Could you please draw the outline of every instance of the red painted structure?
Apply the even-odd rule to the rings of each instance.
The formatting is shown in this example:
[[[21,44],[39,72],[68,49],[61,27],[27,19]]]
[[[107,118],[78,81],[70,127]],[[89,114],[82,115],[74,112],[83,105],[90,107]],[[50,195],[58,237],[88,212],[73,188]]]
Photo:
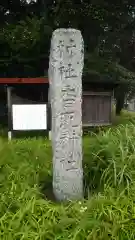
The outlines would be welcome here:
[[[42,77],[38,78],[0,78],[0,84],[17,84],[15,83],[22,84],[40,84],[47,83],[49,82],[47,77]]]

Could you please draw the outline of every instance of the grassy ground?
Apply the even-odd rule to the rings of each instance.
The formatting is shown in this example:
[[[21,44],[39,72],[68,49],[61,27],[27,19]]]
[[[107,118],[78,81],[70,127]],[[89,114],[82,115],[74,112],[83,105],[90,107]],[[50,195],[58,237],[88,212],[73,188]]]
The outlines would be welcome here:
[[[3,138],[0,139],[0,240],[25,240],[29,239],[34,240],[101,240],[134,240],[135,238],[135,125],[135,114],[131,113],[123,112],[121,117],[113,120],[113,127],[105,129],[101,129],[97,135],[94,133],[89,136],[84,137],[83,142],[84,157],[83,158],[85,199],[81,202],[76,202],[63,204],[59,204],[52,201],[51,185],[52,177],[52,161],[51,146],[49,141],[42,138],[38,139],[27,139],[14,140],[9,143]]]

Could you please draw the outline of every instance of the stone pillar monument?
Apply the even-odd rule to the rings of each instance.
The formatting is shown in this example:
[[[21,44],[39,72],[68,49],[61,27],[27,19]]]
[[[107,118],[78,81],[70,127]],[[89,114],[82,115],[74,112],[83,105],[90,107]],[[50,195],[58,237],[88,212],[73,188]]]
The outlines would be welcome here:
[[[82,73],[84,61],[84,48],[83,41],[80,30],[70,29],[58,29],[53,32],[51,44],[49,67],[49,79],[50,87],[49,91],[50,95],[51,110],[52,116],[52,129],[51,136],[52,140],[53,160],[53,189],[56,199],[60,201],[67,200],[77,200],[83,198],[83,180],[82,157]]]

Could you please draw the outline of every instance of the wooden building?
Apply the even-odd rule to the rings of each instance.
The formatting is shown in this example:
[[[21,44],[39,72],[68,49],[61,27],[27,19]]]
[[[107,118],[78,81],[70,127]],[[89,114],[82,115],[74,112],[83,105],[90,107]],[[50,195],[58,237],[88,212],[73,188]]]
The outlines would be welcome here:
[[[113,92],[115,85],[109,82],[95,82],[83,81],[83,85],[82,108],[82,117],[83,125],[84,127],[93,126],[99,126],[110,125],[111,123],[112,102]],[[22,104],[27,102],[28,103],[43,102],[48,103],[49,84],[48,80],[49,79],[44,77],[42,78],[0,78],[0,86],[5,86],[7,85],[12,86],[12,91],[14,104],[18,102],[18,103]]]
[[[112,106],[113,92],[115,85],[109,82],[103,82],[101,83],[97,82],[95,83],[91,82],[89,83],[84,83],[83,86],[83,95],[82,112],[82,116],[83,126],[87,126],[85,127],[92,126],[101,126],[110,125],[112,122]]]

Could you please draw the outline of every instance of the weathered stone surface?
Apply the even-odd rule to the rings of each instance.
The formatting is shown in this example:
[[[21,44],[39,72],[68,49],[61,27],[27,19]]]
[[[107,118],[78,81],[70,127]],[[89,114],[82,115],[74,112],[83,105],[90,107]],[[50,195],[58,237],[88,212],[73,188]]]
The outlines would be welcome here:
[[[55,196],[59,200],[68,200],[79,199],[83,197],[83,181],[82,158],[82,107],[81,109],[82,101],[82,74],[84,58],[84,51],[83,40],[81,34],[79,30],[71,29],[58,29],[53,32],[51,44],[49,67],[50,98],[52,114],[52,132],[51,136],[52,138],[53,160],[53,187]]]

